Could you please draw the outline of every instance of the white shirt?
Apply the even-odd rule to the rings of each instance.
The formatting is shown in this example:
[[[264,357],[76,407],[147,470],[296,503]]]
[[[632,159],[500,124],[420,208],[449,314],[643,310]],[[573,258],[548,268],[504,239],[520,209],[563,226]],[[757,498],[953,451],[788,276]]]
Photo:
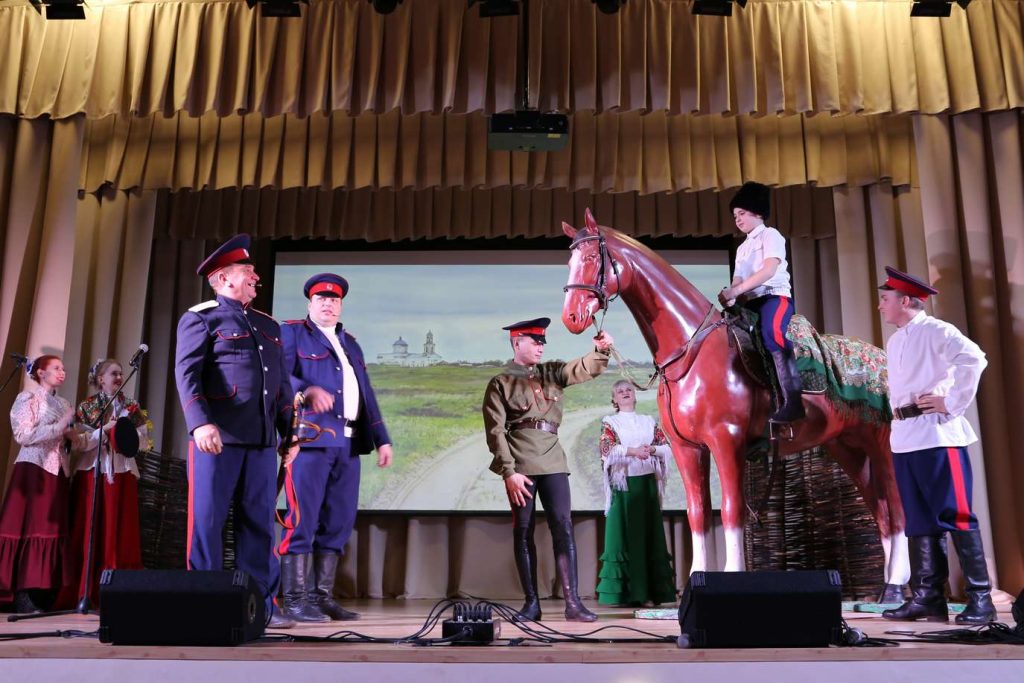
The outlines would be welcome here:
[[[767,226],[762,223],[748,234],[737,250],[734,276],[742,281],[747,279],[762,268],[767,258],[777,258],[780,262],[775,274],[765,283],[749,292],[749,296],[756,297],[770,294],[791,297],[791,287],[786,256],[786,246],[785,239],[777,229]]]
[[[352,366],[340,343],[335,326],[324,327],[317,324],[317,326],[326,337],[334,349],[341,366],[343,376],[342,405],[343,410],[342,414],[344,418],[350,422],[354,421],[358,416],[359,400],[360,396],[358,382]]]
[[[113,482],[113,474],[129,472],[139,479],[140,475],[135,458],[128,458],[118,452],[112,452],[108,438],[104,435],[104,445],[102,449],[101,468],[101,473],[105,475],[108,481]],[[97,428],[87,432],[87,439],[76,451],[73,467],[74,471],[86,471],[94,468],[97,448],[101,433],[101,429]],[[118,417],[125,417],[129,414],[126,408],[119,399],[115,399],[112,405],[112,414]],[[140,444],[144,448],[148,441],[148,428],[144,425],[137,428]],[[101,394],[101,400],[106,401],[108,397]]]
[[[987,365],[985,354],[978,345],[960,332],[955,326],[919,311],[907,324],[897,330],[886,343],[889,395],[890,404],[894,408],[912,404],[919,395],[930,393],[945,397],[946,415],[931,413],[903,420],[893,420],[890,441],[893,452],[903,453],[930,448],[967,446],[977,440],[976,433],[963,415],[975,396],[982,372]]]
[[[69,457],[65,451],[63,433],[69,427],[72,415],[70,403],[62,397],[50,393],[34,382],[27,390],[18,394],[11,409],[10,416],[13,437],[21,448],[14,462],[35,464],[56,477],[62,470],[67,477],[71,475]]]
[[[613,430],[619,442],[612,446],[603,464],[605,473],[604,484],[606,498],[605,513],[610,509],[612,490],[628,490],[627,478],[654,474],[658,480],[659,500],[663,495],[667,459],[671,456],[671,448],[668,444],[657,445],[653,456],[646,459],[626,456],[627,447],[644,447],[652,445],[655,437],[656,420],[652,417],[631,412],[620,412],[602,418],[603,422]]]

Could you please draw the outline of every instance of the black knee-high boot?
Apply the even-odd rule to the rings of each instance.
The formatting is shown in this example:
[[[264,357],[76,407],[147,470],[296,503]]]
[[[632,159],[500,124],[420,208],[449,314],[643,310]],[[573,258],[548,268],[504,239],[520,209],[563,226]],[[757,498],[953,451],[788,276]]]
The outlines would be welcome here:
[[[916,536],[908,538],[911,567],[911,586],[913,597],[898,608],[884,611],[881,615],[887,619],[901,621],[914,621],[922,618],[932,622],[948,622],[948,612],[945,594],[945,585],[948,578],[948,564],[945,547],[945,535],[940,536]]]
[[[586,608],[582,603],[578,594],[577,552],[570,522],[567,529],[557,526],[552,529],[556,566],[565,604],[565,618],[569,621],[592,622],[597,620],[597,615]]]
[[[340,557],[339,553],[317,550],[314,554],[313,570],[315,575],[312,588],[310,592],[310,602],[318,609],[332,620],[339,621],[359,620],[360,614],[342,607],[334,598],[334,588],[338,564]]]
[[[967,603],[965,609],[954,620],[959,624],[982,624],[991,622],[996,620],[997,613],[991,599],[991,584],[985,559],[983,541],[979,530],[951,532],[953,544],[958,556],[965,580],[966,586]]]
[[[524,604],[519,613],[519,619],[525,621],[529,620],[538,621],[542,618],[537,587],[537,555],[532,528],[515,528],[514,533],[514,552],[517,570],[524,595]]]
[[[329,617],[310,603],[307,588],[308,570],[311,557],[309,554],[286,554],[281,556],[281,581],[284,601],[282,611],[285,616],[298,622],[311,623],[322,623],[330,621]]]
[[[802,384],[793,352],[788,350],[771,351],[771,356],[775,367],[781,391],[780,402],[774,414],[770,418],[770,422],[778,424],[786,424],[794,422],[805,417],[805,413],[802,401]]]

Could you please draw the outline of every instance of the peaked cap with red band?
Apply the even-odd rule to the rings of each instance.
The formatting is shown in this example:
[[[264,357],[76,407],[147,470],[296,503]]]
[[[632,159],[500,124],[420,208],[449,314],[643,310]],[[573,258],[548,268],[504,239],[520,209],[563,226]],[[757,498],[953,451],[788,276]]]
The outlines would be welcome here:
[[[929,295],[938,294],[938,290],[932,287],[926,283],[910,275],[886,265],[885,269],[888,276],[886,282],[879,286],[879,290],[884,290],[897,291],[904,295],[922,299],[926,299]]]
[[[347,293],[349,289],[349,285],[346,279],[340,276],[329,273],[322,273],[313,276],[308,279],[304,285],[303,292],[307,299],[311,299],[313,295],[319,294],[323,296],[332,296],[343,298]]]
[[[542,344],[546,344],[546,330],[551,321],[550,318],[543,317],[535,319],[518,322],[504,327],[501,329],[509,331],[511,339],[518,337],[527,336]]]
[[[197,274],[204,277],[208,277],[217,271],[230,265],[238,263],[251,263],[249,250],[251,242],[250,235],[242,233],[229,239],[220,246],[203,261],[196,270]]]

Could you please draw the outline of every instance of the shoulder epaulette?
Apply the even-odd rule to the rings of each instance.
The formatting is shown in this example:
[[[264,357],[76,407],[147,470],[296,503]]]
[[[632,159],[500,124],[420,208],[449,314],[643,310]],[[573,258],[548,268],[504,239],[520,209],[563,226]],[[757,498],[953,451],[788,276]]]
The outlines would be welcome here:
[[[304,324],[305,320],[303,319],[295,319],[293,320],[286,320],[285,319],[284,324],[291,325]]]
[[[220,303],[215,299],[200,303],[188,309],[191,312],[199,312],[217,307]]]

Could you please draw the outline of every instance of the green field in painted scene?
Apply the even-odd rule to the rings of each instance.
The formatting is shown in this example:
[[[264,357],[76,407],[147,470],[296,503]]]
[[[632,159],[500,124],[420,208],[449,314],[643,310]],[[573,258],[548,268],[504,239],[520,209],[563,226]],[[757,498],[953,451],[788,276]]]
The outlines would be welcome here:
[[[377,469],[375,458],[363,457],[360,508],[374,510],[508,510],[501,479],[487,469],[491,459],[485,443],[480,407],[487,381],[502,370],[498,365],[440,365],[413,368],[382,365],[367,366],[394,446],[395,462],[389,469]],[[601,417],[613,411],[610,405],[611,386],[622,377],[615,366],[596,380],[568,388],[565,393],[565,417],[560,435],[569,459],[574,510],[603,510],[605,505],[600,462],[597,448]],[[678,471],[670,464],[664,509],[685,509],[685,499]],[[656,415],[655,390],[640,393],[639,412]],[[651,367],[633,367],[630,371],[645,381]],[[718,498],[717,473],[711,473],[716,506]]]

